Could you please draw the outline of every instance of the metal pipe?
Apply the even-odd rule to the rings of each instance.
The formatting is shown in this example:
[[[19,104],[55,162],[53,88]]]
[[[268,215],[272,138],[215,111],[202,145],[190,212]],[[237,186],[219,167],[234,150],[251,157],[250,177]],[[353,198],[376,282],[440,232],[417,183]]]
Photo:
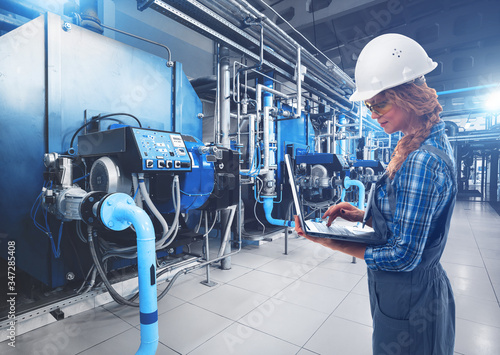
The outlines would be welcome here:
[[[246,1],[227,0],[225,1],[239,7],[240,11],[250,13],[254,16],[259,18],[263,18],[264,23],[277,33],[282,41],[287,40],[285,41],[290,42],[293,44],[293,48],[297,48],[298,44],[295,40],[271,20],[256,9]],[[328,71],[328,68],[309,52],[305,51],[306,59],[310,61],[308,68],[312,69],[316,67],[320,69],[321,72],[332,72],[332,76],[337,85],[341,85],[343,84],[353,89],[355,86],[351,78],[340,69],[335,63],[331,62],[333,66],[333,70]],[[275,10],[263,1],[260,1],[272,11]],[[289,23],[288,25],[295,31],[297,31]],[[322,53],[318,49],[318,53]],[[278,13],[277,15],[281,17]],[[327,57],[329,61],[331,60]]]
[[[168,55],[167,64],[168,67],[172,67],[173,63],[171,57],[171,53],[170,49],[166,45],[150,40],[146,38],[135,35],[131,33],[127,32],[108,26],[101,23],[100,26],[106,29],[120,33],[145,42],[159,46],[163,48],[167,51]]]
[[[226,47],[221,47],[221,56],[220,63],[221,61],[220,94],[219,100],[220,102],[220,115],[221,119],[220,123],[222,140],[221,139],[222,146],[229,149],[231,148],[229,135],[230,133],[230,70],[229,49]]]
[[[332,140],[333,150],[333,154],[336,154],[337,150],[336,143],[336,136],[335,127],[337,118],[336,117],[335,112],[334,115],[333,114],[331,124],[332,128]]]
[[[249,115],[249,163],[251,164],[254,158],[255,150],[255,128],[256,116],[254,115]],[[250,170],[252,168],[250,165]]]
[[[296,75],[297,97],[297,117],[301,117],[302,113],[302,104],[301,100],[302,90],[302,77],[301,56],[301,47],[297,45],[297,54],[296,71]]]
[[[229,238],[231,234],[231,229],[232,221],[233,221],[236,210],[237,205],[232,205],[227,208],[231,211],[230,212],[226,226],[225,232],[222,240],[220,250],[219,248],[218,258],[224,255],[226,247],[229,242]]]
[[[152,222],[146,212],[136,206],[131,196],[121,193],[117,193],[108,196],[100,205],[100,216],[103,224],[114,231],[121,231],[133,225],[137,235],[138,272],[140,301],[139,303],[140,315],[141,344],[136,354],[154,354],[157,348],[159,339],[158,330],[158,317],[157,298],[155,236],[154,230]]]
[[[445,91],[437,92],[438,97],[439,96],[457,93],[472,91],[477,90],[485,89],[493,87],[496,87],[500,85],[499,83],[494,83],[496,84],[490,84],[472,87],[458,89],[450,90]]]
[[[328,121],[326,122],[327,126],[327,133],[326,150],[327,153],[332,153],[331,144],[333,133],[332,125],[332,121]]]
[[[220,100],[221,92],[220,85],[221,79],[220,72],[221,74],[220,51],[221,49],[220,44],[217,43],[217,53],[216,57],[217,57],[216,86],[216,100],[214,108],[216,112],[214,122],[214,141],[216,145],[220,143]]]
[[[226,3],[231,4],[239,9],[239,11],[251,16],[263,19],[269,36],[273,37],[277,43],[285,43],[284,49],[287,42],[291,48],[301,48],[298,43],[277,25],[252,6],[247,1],[223,0]],[[346,74],[340,70],[336,64],[330,61],[333,66],[333,70],[328,68],[314,56],[306,50],[305,53],[308,69],[316,73],[316,76],[321,77],[326,73],[332,73],[329,75],[329,81],[333,81],[337,86],[347,86],[353,89],[355,87],[351,78]],[[339,92],[337,87],[331,87],[332,90],[336,90],[341,96],[346,94],[343,92]],[[291,55],[289,57],[291,61],[294,56]],[[295,30],[291,25],[290,27]]]
[[[15,14],[20,15],[29,19],[33,19],[42,15],[47,11],[42,8],[32,4],[27,3],[26,1],[12,0],[2,0],[0,4],[0,8],[4,9]]]
[[[270,124],[271,123],[270,116],[270,112],[273,108],[269,106],[265,106],[264,108],[263,131],[263,142],[264,148],[263,146],[264,154],[264,165],[263,172],[268,172],[270,167],[270,139],[269,139],[271,131]]]
[[[467,135],[461,136],[449,137],[450,142],[453,141],[464,141],[473,139],[476,140],[486,140],[494,138],[499,139],[500,139],[500,134],[498,133],[490,133],[486,134],[479,134]]]
[[[261,111],[262,103],[262,91],[268,92],[276,95],[286,99],[292,99],[292,97],[277,90],[273,89],[261,84],[257,84],[256,94],[257,108],[258,112]]]
[[[204,215],[205,225],[205,232],[204,236],[205,248],[205,259],[207,262],[210,258],[209,239],[208,233],[209,235],[208,218],[208,214],[206,210],[201,213]],[[210,279],[210,265],[206,265],[206,280],[203,284],[210,286],[210,287],[216,285]],[[215,219],[217,215],[213,218]]]
[[[0,14],[0,27],[3,27],[3,29],[12,30],[25,24],[27,22],[22,21],[18,19]]]

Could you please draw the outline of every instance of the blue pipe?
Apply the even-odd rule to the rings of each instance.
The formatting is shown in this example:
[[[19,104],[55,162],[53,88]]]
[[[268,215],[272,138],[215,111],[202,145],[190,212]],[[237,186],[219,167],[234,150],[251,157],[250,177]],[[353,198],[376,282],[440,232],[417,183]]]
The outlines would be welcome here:
[[[490,84],[472,87],[457,89],[445,91],[437,92],[437,94],[438,96],[456,93],[471,91],[476,90],[484,89],[498,86],[500,84],[496,83],[494,84]]]
[[[110,229],[117,231],[123,230],[132,224],[134,226],[137,236],[138,271],[139,285],[140,331],[141,329],[141,344],[136,354],[145,355],[155,354],[158,346],[159,335],[158,334],[158,311],[157,304],[155,236],[153,225],[149,217],[144,210],[136,206],[131,196],[121,193],[116,193],[109,196],[102,202],[100,210],[100,216],[103,223]]]
[[[295,225],[294,221],[291,221],[275,219],[272,217],[273,203],[273,197],[271,196],[263,196],[263,206],[265,214],[267,221],[273,225],[282,226],[295,227]]]
[[[350,179],[350,178],[346,176],[344,180],[344,186],[346,188],[342,192],[342,202],[343,200],[345,195],[345,191],[346,190],[353,186],[357,186],[358,188],[359,193],[358,200],[358,208],[362,210],[366,209],[365,208],[364,203],[365,192],[365,188],[363,184],[358,180]]]
[[[264,107],[273,105],[273,100],[274,96],[273,94],[266,91],[263,95],[263,105]],[[275,88],[274,87],[274,83],[271,79],[264,77],[263,81],[263,85],[271,89]]]

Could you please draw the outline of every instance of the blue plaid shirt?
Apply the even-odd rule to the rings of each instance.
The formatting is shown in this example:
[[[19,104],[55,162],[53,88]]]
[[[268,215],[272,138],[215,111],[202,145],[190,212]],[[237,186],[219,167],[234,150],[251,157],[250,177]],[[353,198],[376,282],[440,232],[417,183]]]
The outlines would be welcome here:
[[[432,153],[422,150],[416,150],[409,155],[396,174],[392,182],[396,197],[397,205],[393,216],[390,209],[386,191],[386,185],[382,185],[377,191],[376,202],[386,221],[391,234],[386,244],[379,246],[367,246],[365,253],[365,260],[368,267],[373,270],[394,271],[411,271],[420,263],[423,251],[427,240],[438,226],[438,221],[445,211],[446,207],[456,192],[456,187],[453,183],[453,173],[447,167],[444,161]],[[454,161],[452,149],[444,131],[444,123],[440,122],[433,127],[430,134],[421,145],[431,145],[445,151]]]

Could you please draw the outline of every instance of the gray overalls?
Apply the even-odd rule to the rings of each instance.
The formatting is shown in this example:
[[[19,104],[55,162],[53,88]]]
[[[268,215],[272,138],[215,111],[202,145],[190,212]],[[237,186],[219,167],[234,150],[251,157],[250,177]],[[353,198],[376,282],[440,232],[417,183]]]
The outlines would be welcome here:
[[[373,321],[373,334],[372,343],[374,355],[453,355],[455,332],[455,303],[450,283],[439,261],[445,246],[455,202],[454,197],[441,218],[440,226],[429,238],[423,252],[421,261],[413,271],[404,272],[374,271],[368,268],[368,279],[371,309]],[[372,211],[372,225],[377,233],[387,233],[388,227],[375,201],[375,192],[370,202]],[[376,188],[385,183],[391,209],[393,216],[396,205],[395,193],[388,177],[386,175],[378,182]],[[451,160],[444,151],[429,145],[420,146],[420,149],[434,153],[443,160],[454,174],[454,168]]]

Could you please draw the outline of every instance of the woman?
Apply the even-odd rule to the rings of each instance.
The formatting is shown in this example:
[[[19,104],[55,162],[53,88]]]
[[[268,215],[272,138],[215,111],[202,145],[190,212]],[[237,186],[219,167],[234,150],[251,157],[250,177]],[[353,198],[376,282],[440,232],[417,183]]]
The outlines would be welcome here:
[[[298,234],[327,247],[365,260],[367,265],[371,309],[373,320],[373,332],[372,345],[374,354],[453,354],[455,331],[455,305],[450,283],[439,261],[445,245],[456,194],[455,168],[452,151],[444,131],[444,124],[438,116],[442,110],[435,91],[427,86],[423,76],[436,67],[420,45],[408,37],[395,34],[388,34],[376,38],[366,45],[359,57],[355,72],[357,89],[350,100],[363,100],[373,116],[388,135],[400,131],[405,135],[398,143],[383,178],[378,182],[370,204],[372,214],[367,223],[378,233],[387,236],[387,244],[375,246],[312,237],[305,235],[296,217],[296,229]],[[329,208],[322,218],[328,218],[328,226],[337,216],[352,221],[362,221],[364,212],[347,203],[341,203]]]

